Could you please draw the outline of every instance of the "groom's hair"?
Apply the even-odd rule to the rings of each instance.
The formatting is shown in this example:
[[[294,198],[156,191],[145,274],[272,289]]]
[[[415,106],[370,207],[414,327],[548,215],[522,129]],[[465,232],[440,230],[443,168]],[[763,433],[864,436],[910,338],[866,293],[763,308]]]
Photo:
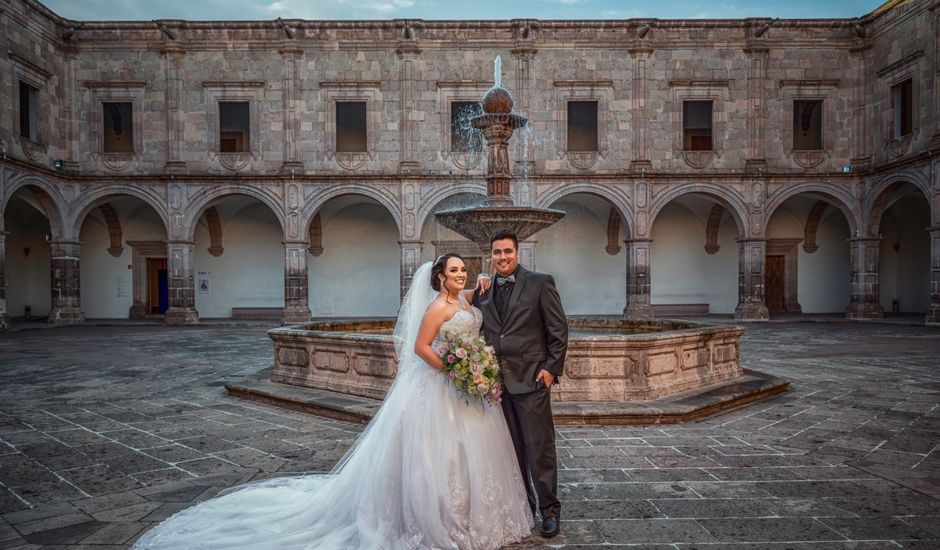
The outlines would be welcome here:
[[[490,238],[490,248],[492,251],[492,246],[495,241],[499,240],[510,239],[513,241],[515,249],[518,250],[518,239],[515,233],[508,230],[497,230]]]

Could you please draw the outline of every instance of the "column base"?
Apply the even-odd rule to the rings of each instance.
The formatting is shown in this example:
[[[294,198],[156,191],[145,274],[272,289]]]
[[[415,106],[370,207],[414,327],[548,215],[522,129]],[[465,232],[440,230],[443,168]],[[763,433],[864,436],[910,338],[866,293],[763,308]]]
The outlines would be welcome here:
[[[931,304],[927,312],[925,320],[925,324],[929,326],[940,326],[940,304]]]
[[[65,325],[80,324],[84,322],[84,314],[79,308],[54,308],[50,311],[47,322],[57,325]]]
[[[0,330],[4,330],[10,328],[10,316],[4,313],[0,315]]]
[[[785,312],[789,314],[802,314],[802,310],[801,305],[797,302],[786,303]]]
[[[880,304],[872,303],[865,303],[861,304],[850,304],[846,309],[846,319],[857,320],[878,319],[883,318],[883,309]]]
[[[195,308],[179,307],[172,307],[167,309],[164,316],[164,324],[169,325],[194,325],[199,323],[198,313]]]
[[[645,320],[651,320],[655,319],[655,313],[653,309],[650,305],[646,305],[632,304],[625,307],[623,314],[624,318],[630,320],[636,320],[640,321]]]
[[[768,321],[770,318],[769,310],[765,304],[761,303],[739,303],[735,309],[735,320],[751,322],[754,321]]]
[[[308,306],[290,306],[283,309],[282,324],[297,324],[306,323],[311,320],[311,312]]]
[[[138,320],[146,318],[148,313],[146,304],[133,304],[129,310],[129,319],[133,319]]]

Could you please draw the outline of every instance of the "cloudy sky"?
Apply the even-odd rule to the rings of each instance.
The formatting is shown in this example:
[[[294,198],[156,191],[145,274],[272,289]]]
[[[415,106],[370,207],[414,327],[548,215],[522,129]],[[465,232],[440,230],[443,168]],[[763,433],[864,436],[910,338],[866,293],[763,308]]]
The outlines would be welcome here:
[[[524,18],[549,19],[620,19],[644,17],[666,18],[735,18],[758,17],[807,18],[849,18],[867,14],[880,4],[883,0],[737,0],[724,2],[661,0],[471,0],[159,0],[40,0],[61,16],[78,20],[140,20],[163,19],[220,20],[292,18],[315,19],[393,19],[397,18],[446,19],[501,19]]]

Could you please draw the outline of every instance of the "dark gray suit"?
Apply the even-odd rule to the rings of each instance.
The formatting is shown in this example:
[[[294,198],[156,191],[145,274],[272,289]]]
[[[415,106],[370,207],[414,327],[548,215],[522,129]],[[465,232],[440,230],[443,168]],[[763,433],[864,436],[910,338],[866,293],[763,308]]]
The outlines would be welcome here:
[[[530,507],[534,510],[538,507],[544,516],[560,517],[560,503],[557,497],[557,460],[549,388],[535,378],[542,368],[558,377],[563,374],[568,334],[567,320],[552,275],[527,270],[519,265],[511,293],[502,316],[496,303],[500,291],[494,277],[490,290],[482,295],[475,293],[473,304],[483,311],[485,341],[495,348],[502,371],[506,392],[503,396],[502,406],[526,486]],[[529,476],[535,486],[535,496],[528,480]]]

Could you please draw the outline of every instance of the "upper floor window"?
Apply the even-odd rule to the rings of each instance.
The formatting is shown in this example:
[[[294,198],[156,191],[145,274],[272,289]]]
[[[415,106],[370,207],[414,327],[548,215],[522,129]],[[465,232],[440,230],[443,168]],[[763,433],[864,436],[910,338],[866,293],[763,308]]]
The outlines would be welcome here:
[[[793,150],[822,150],[822,100],[794,100],[793,107]]]
[[[598,101],[568,101],[567,136],[567,150],[573,152],[598,152]]]
[[[705,101],[695,100],[683,102],[683,149],[687,151],[713,151],[712,129],[713,125],[712,115],[713,111],[713,101]]]
[[[893,129],[892,136],[894,140],[913,133],[913,86],[911,78],[891,87],[891,96],[893,116]]]
[[[133,153],[134,149],[133,141],[132,102],[102,102],[103,124],[103,151],[107,153]]]
[[[19,80],[19,130],[20,136],[34,142],[38,140],[38,98],[39,90],[35,87],[21,80]]]
[[[336,152],[367,152],[367,133],[366,120],[367,106],[365,101],[353,101],[345,102],[336,102]]]
[[[482,131],[471,126],[471,118],[482,114],[482,107],[479,102],[463,101],[452,101],[451,106],[451,152],[476,152],[482,150]]]
[[[249,102],[245,101],[219,101],[219,138],[220,152],[225,153],[244,153],[250,151],[249,134],[250,127]]]

